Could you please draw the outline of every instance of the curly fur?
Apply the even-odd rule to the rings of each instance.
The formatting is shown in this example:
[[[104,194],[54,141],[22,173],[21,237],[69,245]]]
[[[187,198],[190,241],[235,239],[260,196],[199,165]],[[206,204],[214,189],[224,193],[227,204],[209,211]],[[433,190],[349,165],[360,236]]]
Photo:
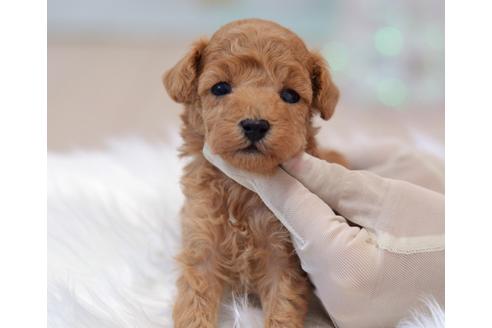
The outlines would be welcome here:
[[[325,120],[332,116],[338,97],[338,91],[321,56],[308,51],[302,40],[285,28],[269,21],[251,19],[232,22],[219,29],[209,41],[203,39],[196,42],[191,49],[164,77],[164,84],[170,96],[176,101],[185,105],[181,135],[185,141],[180,154],[193,159],[185,168],[181,183],[186,200],[182,212],[183,246],[178,259],[181,269],[181,275],[177,282],[178,294],[173,313],[175,327],[215,327],[221,298],[226,290],[257,295],[265,312],[265,327],[302,327],[307,309],[309,283],[292,246],[288,232],[255,194],[234,182],[206,161],[201,152],[205,141],[217,153],[233,165],[243,169],[268,175],[282,162],[302,151],[336,162],[344,163],[344,158],[334,152],[319,152],[314,138],[316,131],[311,121],[317,111]],[[267,135],[257,145],[259,153],[252,154],[240,151],[249,145],[237,123],[245,118],[266,119],[272,127]],[[233,93],[218,98],[210,93],[210,88],[219,81],[227,81],[232,85]],[[284,88],[295,89],[302,99],[296,104],[284,103],[278,93]]]

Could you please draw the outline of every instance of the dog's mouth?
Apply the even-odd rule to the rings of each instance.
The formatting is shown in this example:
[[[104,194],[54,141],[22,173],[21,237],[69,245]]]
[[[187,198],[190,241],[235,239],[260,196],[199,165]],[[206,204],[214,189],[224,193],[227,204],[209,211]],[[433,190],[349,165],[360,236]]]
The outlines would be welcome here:
[[[254,143],[252,143],[246,147],[239,150],[239,152],[247,154],[256,154],[261,153],[261,152]]]

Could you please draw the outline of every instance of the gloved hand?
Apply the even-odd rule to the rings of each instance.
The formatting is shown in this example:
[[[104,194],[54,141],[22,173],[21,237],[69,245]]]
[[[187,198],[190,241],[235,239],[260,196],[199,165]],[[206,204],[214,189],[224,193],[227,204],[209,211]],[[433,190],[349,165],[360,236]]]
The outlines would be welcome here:
[[[444,195],[404,181],[384,178],[366,171],[352,171],[340,166],[313,157],[305,153],[284,163],[272,176],[263,176],[239,170],[224,162],[220,156],[213,154],[206,144],[203,152],[207,159],[231,178],[259,195],[263,201],[290,232],[303,269],[308,273],[316,288],[316,292],[336,326],[343,328],[393,327],[413,309],[419,306],[422,297],[433,296],[440,304],[444,305]],[[350,226],[347,220],[360,226]]]

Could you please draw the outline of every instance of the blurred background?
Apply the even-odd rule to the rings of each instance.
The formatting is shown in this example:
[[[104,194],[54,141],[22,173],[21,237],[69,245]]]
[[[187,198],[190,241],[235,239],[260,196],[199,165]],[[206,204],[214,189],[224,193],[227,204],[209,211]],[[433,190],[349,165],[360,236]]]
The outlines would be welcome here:
[[[335,81],[341,91],[341,100],[334,118],[327,124],[333,128],[321,135],[343,148],[343,140],[353,137],[353,131],[365,131],[365,137],[396,137],[402,139],[414,137],[416,130],[444,144],[444,1],[413,0],[409,1],[380,0],[376,1],[352,0],[284,0],[280,1],[250,0],[184,0],[180,1],[160,0],[48,0],[48,150],[63,151],[81,148],[102,148],[106,140],[124,137],[138,137],[150,142],[169,142],[174,145],[179,143],[178,131],[180,106],[169,99],[161,84],[161,75],[185,53],[193,40],[201,36],[209,36],[222,25],[235,19],[255,17],[273,20],[291,29],[304,39],[310,48],[320,50],[330,64]]]

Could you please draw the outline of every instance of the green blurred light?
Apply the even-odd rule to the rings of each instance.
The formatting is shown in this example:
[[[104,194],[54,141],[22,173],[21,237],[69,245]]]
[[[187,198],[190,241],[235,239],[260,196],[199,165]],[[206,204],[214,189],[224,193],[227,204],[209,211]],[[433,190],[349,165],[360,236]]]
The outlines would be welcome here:
[[[377,50],[382,54],[388,56],[394,56],[400,53],[402,49],[403,43],[403,38],[401,33],[399,29],[394,27],[388,26],[383,28],[382,28],[377,31],[374,36],[374,45]]]
[[[324,46],[321,52],[324,57],[327,61],[332,71],[339,71],[344,70],[348,63],[348,51],[346,47],[340,43],[334,42]]]
[[[405,103],[407,96],[407,89],[405,85],[401,80],[397,79],[385,79],[378,82],[377,87],[377,92],[378,98],[381,102],[387,106],[392,107],[398,107]]]
[[[423,34],[423,37],[427,46],[431,47],[431,48],[440,50],[443,48],[444,42],[444,36],[442,32],[442,28],[438,25],[434,25],[428,27]]]

